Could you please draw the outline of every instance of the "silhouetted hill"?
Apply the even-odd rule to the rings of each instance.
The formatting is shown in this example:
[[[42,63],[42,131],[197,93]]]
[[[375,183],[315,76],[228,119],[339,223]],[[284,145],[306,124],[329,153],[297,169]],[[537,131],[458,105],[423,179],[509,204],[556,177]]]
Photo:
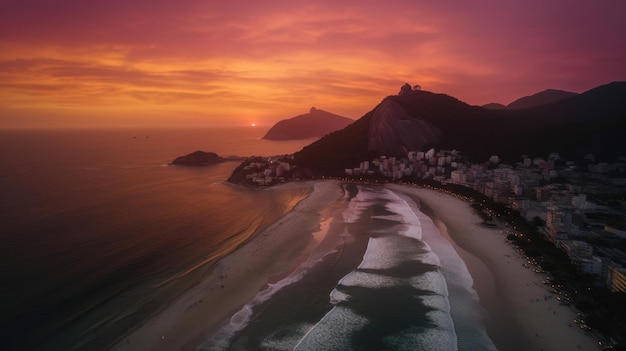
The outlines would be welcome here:
[[[516,100],[505,107],[508,109],[522,109],[539,106],[555,102],[572,97],[578,95],[577,93],[569,92],[560,90],[548,89],[541,92],[528,96],[523,97]]]
[[[331,132],[345,127],[354,121],[354,120],[324,111],[313,107],[308,114],[301,115],[288,119],[280,121],[271,128],[262,139],[277,140],[282,140],[303,139],[323,136]]]
[[[442,149],[457,149],[474,161],[482,161],[495,153],[505,160],[519,160],[521,155],[544,156],[551,152],[557,152],[568,158],[582,157],[585,153],[594,153],[599,159],[610,159],[626,152],[626,82],[616,82],[596,88],[584,93],[560,101],[521,110],[491,110],[467,104],[447,95],[412,89],[406,84],[398,95],[385,98],[378,106],[348,127],[330,134],[311,144],[295,154],[295,164],[321,174],[339,174],[346,167],[354,167],[361,161],[380,155],[405,157],[407,151],[418,149],[423,151],[432,146]]]
[[[226,161],[223,158],[212,152],[196,151],[192,153],[184,156],[177,157],[174,161],[171,162],[172,165],[195,166],[203,166],[216,164]]]
[[[483,108],[493,110],[502,110],[508,108],[504,105],[499,103],[487,103],[489,104],[482,105]]]

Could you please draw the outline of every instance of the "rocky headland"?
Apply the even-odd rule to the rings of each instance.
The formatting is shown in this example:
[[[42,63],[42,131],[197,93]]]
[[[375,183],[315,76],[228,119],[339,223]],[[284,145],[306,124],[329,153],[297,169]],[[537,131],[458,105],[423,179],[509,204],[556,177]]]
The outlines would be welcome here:
[[[262,139],[275,140],[291,140],[321,137],[329,133],[343,128],[354,122],[352,119],[338,115],[312,107],[308,113],[288,119],[282,120],[275,124],[266,134]]]

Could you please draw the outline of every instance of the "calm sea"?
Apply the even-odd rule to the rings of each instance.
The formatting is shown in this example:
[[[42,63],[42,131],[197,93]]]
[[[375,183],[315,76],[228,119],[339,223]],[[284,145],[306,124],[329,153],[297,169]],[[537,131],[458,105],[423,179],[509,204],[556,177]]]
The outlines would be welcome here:
[[[238,163],[229,161],[212,167],[194,168],[167,166],[174,158],[197,150],[212,151],[224,156],[276,155],[295,152],[312,141],[276,142],[259,139],[265,130],[251,128],[232,129],[157,130],[47,130],[0,131],[0,280],[0,336],[3,349],[86,350],[101,349],[194,284],[206,271],[212,262],[230,252],[258,230],[285,214],[293,201],[306,195],[307,190],[258,192],[223,183]]]

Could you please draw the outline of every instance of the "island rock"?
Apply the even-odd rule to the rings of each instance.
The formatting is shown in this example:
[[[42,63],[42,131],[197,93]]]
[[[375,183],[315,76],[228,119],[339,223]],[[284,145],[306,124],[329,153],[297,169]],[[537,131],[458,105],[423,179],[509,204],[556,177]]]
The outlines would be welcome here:
[[[190,154],[176,158],[175,160],[170,163],[173,165],[196,166],[201,166],[212,165],[223,162],[226,160],[215,153],[200,151],[196,151]]]

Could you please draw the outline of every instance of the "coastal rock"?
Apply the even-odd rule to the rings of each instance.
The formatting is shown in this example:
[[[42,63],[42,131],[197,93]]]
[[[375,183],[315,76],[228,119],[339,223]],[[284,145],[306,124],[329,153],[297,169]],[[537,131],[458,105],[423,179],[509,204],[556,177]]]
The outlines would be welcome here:
[[[220,163],[226,160],[212,152],[196,151],[190,154],[176,158],[175,160],[170,163],[173,165],[196,166],[205,166]]]
[[[354,120],[312,107],[309,113],[297,116],[289,119],[281,120],[270,129],[263,138],[270,140],[289,140],[304,139],[324,136],[329,133],[343,128],[352,123]]]

